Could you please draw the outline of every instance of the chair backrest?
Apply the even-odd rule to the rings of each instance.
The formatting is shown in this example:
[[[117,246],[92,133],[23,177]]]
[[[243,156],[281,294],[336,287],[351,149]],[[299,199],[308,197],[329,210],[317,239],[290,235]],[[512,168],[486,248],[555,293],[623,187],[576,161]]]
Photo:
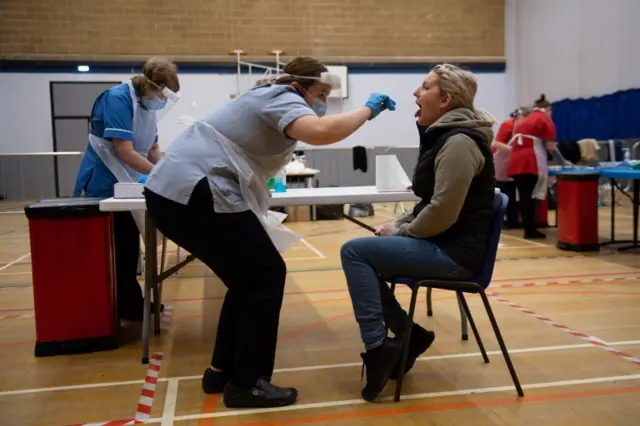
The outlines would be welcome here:
[[[497,193],[494,197],[494,207],[491,228],[482,269],[476,276],[473,281],[486,289],[491,281],[498,249],[500,237],[504,221],[504,217],[509,198],[505,194]]]

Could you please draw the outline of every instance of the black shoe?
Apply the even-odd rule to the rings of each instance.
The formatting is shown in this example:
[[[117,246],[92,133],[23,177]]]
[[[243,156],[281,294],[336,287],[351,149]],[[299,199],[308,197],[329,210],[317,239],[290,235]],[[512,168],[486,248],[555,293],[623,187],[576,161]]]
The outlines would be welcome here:
[[[545,239],[547,235],[537,230],[533,230],[535,231],[525,231],[524,235],[524,239]]]
[[[370,402],[374,401],[385,386],[389,379],[392,371],[400,358],[402,351],[402,340],[397,338],[392,339],[386,338],[381,346],[361,354],[363,361],[363,373],[366,366],[366,384],[362,391],[362,398]]]
[[[418,357],[426,351],[431,345],[435,339],[435,333],[432,331],[428,331],[417,324],[414,324],[411,333],[411,337],[409,345],[408,354],[404,372],[404,374],[408,373],[414,365]],[[390,379],[397,380],[401,362],[401,358],[400,358],[391,374]]]
[[[225,372],[221,371],[214,371],[209,368],[207,368],[204,373],[202,379],[202,388],[205,394],[217,394],[222,393],[227,383],[227,376]]]
[[[253,387],[249,389],[238,387],[229,381],[224,388],[223,395],[223,402],[227,408],[268,408],[281,407],[291,405],[296,402],[298,393],[296,389],[292,388],[284,388],[273,385],[264,379],[259,379]]]

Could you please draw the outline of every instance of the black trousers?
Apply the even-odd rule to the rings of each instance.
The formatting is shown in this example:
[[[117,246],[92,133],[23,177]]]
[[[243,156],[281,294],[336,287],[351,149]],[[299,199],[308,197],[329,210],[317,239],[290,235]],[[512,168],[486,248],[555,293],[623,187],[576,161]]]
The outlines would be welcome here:
[[[195,188],[187,206],[179,204],[146,190],[147,211],[159,230],[168,238],[194,255],[209,267],[222,281],[228,289],[221,309],[216,339],[211,365],[228,373],[229,381],[237,386],[248,389],[253,386],[260,377],[269,377],[273,374],[280,314],[283,298],[286,275],[286,265],[257,217],[250,211],[238,213],[218,213],[214,211],[213,199],[207,180],[203,179]]]
[[[144,302],[142,289],[137,279],[137,270],[140,248],[140,234],[132,215],[130,212],[113,212],[116,278],[117,284],[117,308],[119,318],[134,320],[143,318],[143,310]]]
[[[514,175],[513,178],[519,194],[519,208],[525,234],[526,235],[536,231],[536,201],[532,197],[532,193],[537,181],[538,177],[537,175],[530,174]]]
[[[384,321],[389,330],[391,330],[396,337],[404,337],[409,319],[407,312],[403,309],[391,291],[389,284],[382,280],[379,280],[379,286],[380,290]]]
[[[516,183],[513,181],[496,181],[496,185],[500,190],[503,193],[509,198],[509,200],[506,211],[506,224],[509,229],[518,228],[520,224],[518,207],[518,203],[516,199]]]

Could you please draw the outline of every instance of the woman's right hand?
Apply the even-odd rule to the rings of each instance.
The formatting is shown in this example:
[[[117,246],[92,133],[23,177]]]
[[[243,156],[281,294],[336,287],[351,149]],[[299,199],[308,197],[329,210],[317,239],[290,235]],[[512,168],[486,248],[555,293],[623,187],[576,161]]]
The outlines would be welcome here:
[[[369,97],[367,101],[364,106],[365,106],[371,109],[372,113],[369,120],[373,119],[378,115],[385,110],[395,111],[396,102],[387,95],[379,93],[372,93]]]

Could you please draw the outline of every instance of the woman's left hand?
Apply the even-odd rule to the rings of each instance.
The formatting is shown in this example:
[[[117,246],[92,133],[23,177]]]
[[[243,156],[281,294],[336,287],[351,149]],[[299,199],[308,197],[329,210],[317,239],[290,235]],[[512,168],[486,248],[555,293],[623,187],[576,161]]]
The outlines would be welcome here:
[[[392,235],[396,228],[395,227],[393,223],[387,223],[381,228],[375,232],[375,235],[380,236],[388,236]]]

